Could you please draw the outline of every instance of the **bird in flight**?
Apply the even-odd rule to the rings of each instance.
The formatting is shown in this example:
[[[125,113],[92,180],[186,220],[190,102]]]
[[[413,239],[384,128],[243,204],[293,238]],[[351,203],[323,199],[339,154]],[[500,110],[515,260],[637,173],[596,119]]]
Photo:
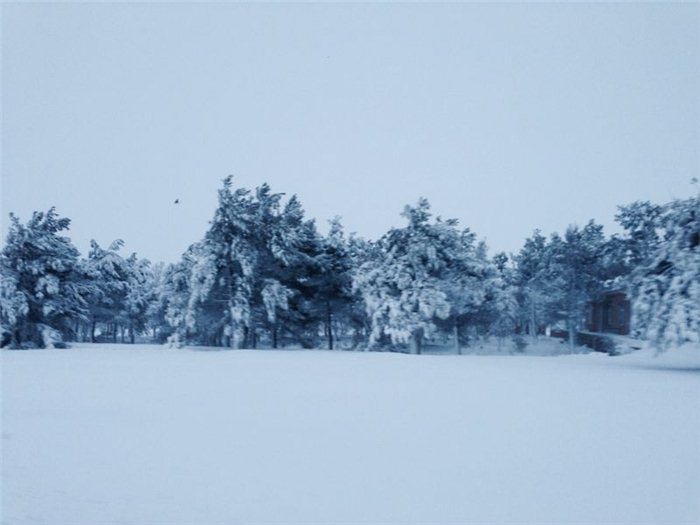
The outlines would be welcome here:
[[[175,199],[174,204],[179,204],[179,198],[177,199]]]

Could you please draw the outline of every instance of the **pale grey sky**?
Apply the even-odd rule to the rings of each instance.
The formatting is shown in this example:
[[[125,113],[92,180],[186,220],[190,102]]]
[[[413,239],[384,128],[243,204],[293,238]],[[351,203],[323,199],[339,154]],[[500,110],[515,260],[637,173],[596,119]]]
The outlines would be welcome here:
[[[2,195],[3,235],[10,210],[26,219],[33,210],[53,206],[73,221],[70,236],[84,253],[92,236],[102,243],[123,237],[127,249],[156,260],[174,261],[190,243],[200,239],[213,213],[220,180],[231,172],[241,186],[253,187],[267,181],[275,191],[297,194],[325,232],[325,220],[341,214],[347,229],[374,239],[401,221],[401,207],[426,195],[437,214],[456,218],[487,240],[492,250],[516,251],[536,227],[547,233],[594,218],[610,229],[616,205],[639,199],[662,201],[691,194],[690,178],[700,173],[700,17],[698,4],[236,4],[3,4],[2,8]]]

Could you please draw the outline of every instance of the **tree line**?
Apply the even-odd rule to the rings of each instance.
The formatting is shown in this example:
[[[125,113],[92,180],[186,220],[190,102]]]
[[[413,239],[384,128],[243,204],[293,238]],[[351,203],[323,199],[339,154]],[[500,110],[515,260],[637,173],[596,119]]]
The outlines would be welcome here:
[[[37,212],[24,224],[11,213],[8,235],[0,256],[0,312],[2,345],[15,348],[60,346],[70,341],[151,342],[243,348],[280,348],[288,346],[393,350],[419,353],[431,341],[454,345],[459,352],[481,338],[493,337],[517,352],[552,325],[565,326],[571,346],[582,328],[591,302],[610,289],[624,289],[632,301],[634,333],[662,348],[700,340],[700,196],[658,204],[639,202],[619,207],[616,219],[624,233],[607,237],[595,221],[546,236],[536,230],[517,253],[489,255],[486,244],[467,228],[461,228],[456,220],[434,217],[426,198],[403,209],[404,227],[393,228],[376,241],[345,233],[339,218],[332,221],[327,235],[321,235],[295,195],[288,199],[265,184],[253,190],[235,187],[230,176],[218,192],[218,205],[204,237],[190,246],[176,264],[154,264],[134,254],[123,256],[121,239],[104,248],[94,241],[84,258],[64,234],[71,222],[54,211]]]

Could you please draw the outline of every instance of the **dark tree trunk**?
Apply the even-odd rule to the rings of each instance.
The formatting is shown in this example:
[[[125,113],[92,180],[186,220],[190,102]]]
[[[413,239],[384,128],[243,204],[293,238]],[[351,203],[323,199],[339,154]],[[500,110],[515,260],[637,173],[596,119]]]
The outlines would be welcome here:
[[[570,319],[569,319],[568,323],[569,341],[569,345],[572,352],[575,346],[576,338],[576,327],[574,322]]]
[[[422,350],[422,341],[423,335],[422,330],[418,330],[411,335],[410,344],[410,350],[411,354],[421,355]]]
[[[334,345],[332,325],[332,312],[330,302],[327,302],[327,317],[326,321],[327,327],[328,347],[329,351],[334,349]]]
[[[242,344],[238,346],[240,347],[238,348],[245,348],[243,349],[249,348],[251,347],[250,340],[251,332],[249,327],[245,325],[243,335]]]
[[[453,332],[454,332],[455,345],[457,352],[458,355],[461,355],[462,353],[461,347],[459,341],[459,323],[458,318],[459,317],[455,316]]]

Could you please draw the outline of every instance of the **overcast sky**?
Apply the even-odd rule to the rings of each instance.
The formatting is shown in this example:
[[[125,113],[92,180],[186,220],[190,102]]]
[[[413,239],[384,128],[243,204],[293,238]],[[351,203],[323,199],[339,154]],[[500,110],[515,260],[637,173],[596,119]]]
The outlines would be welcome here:
[[[214,212],[217,188],[229,173],[240,186],[253,187],[267,181],[276,192],[296,193],[324,232],[327,219],[340,214],[347,229],[374,239],[401,222],[402,206],[427,196],[436,214],[456,218],[488,241],[492,251],[516,251],[536,227],[548,233],[594,218],[611,230],[616,205],[642,198],[660,202],[692,194],[690,179],[700,172],[700,4],[534,4],[528,5],[290,4],[218,4],[2,4],[2,208],[4,237],[10,210],[25,220],[34,211],[54,206],[73,221],[69,234],[84,253],[91,237],[104,244],[123,237],[127,249],[156,260],[175,261],[189,244],[201,238]]]

